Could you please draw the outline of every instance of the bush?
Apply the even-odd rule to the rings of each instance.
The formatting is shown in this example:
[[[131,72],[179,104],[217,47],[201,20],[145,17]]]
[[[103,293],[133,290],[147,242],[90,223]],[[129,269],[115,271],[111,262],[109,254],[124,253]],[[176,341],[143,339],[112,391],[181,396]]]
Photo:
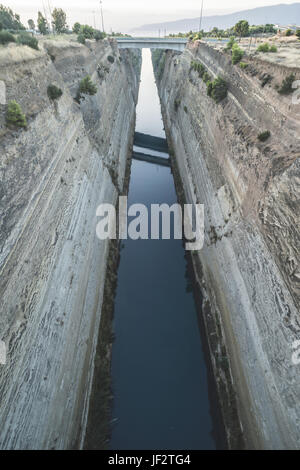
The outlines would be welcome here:
[[[185,113],[188,113],[188,109],[187,106],[184,106],[184,109]]]
[[[47,92],[49,99],[53,100],[58,99],[62,96],[63,93],[61,89],[54,85],[49,85],[47,89]]]
[[[78,33],[77,40],[80,44],[85,44],[86,40],[85,42],[85,38],[83,34],[81,32],[79,35]]]
[[[244,62],[240,62],[239,66],[240,64],[240,68],[245,69],[247,68],[249,64]]]
[[[264,142],[269,139],[271,135],[270,131],[265,131],[263,132],[258,135],[258,139],[262,142]]]
[[[79,100],[81,94],[86,94],[91,96],[96,94],[97,93],[97,89],[96,85],[92,82],[91,78],[88,74],[88,76],[81,80],[80,84],[79,85]]]
[[[107,59],[110,63],[114,63],[115,60],[113,56],[109,55],[107,58]]]
[[[259,47],[258,45],[257,51],[259,52],[268,53],[270,51],[270,47],[268,43],[265,43],[261,44]]]
[[[273,44],[270,48],[270,52],[272,53],[276,53],[278,50],[276,46],[274,45]]]
[[[211,97],[212,96],[213,84],[211,81],[209,82],[207,82],[207,95]]]
[[[15,127],[25,128],[27,126],[26,117],[24,113],[23,113],[20,105],[14,100],[8,103],[8,105],[6,115],[6,123]]]
[[[7,31],[0,31],[0,44],[6,44],[11,42],[15,42],[16,41],[14,36],[10,33]]]
[[[290,29],[288,29],[287,31],[286,29],[285,36],[289,37],[293,35],[293,31]]]
[[[94,30],[94,38],[96,41],[103,40],[105,37],[106,36],[105,33],[98,30]]]
[[[22,45],[26,45],[36,50],[39,50],[38,44],[38,40],[34,37],[29,34],[25,33],[20,33],[17,39],[17,43]]]
[[[292,85],[296,78],[294,74],[291,74],[285,78],[282,82],[281,86],[278,90],[279,93],[282,94],[288,94],[293,92],[294,90],[292,87]]]
[[[300,38],[300,30],[299,28],[296,32],[296,36],[297,36],[299,40]]]
[[[232,48],[232,64],[234,64],[234,65],[240,62],[244,54],[244,51],[236,44],[234,44]]]
[[[93,39],[94,35],[94,30],[91,26],[87,25],[81,25],[80,29],[80,33],[78,33],[83,35],[85,39]]]
[[[211,90],[210,95],[214,100],[217,103],[221,102],[221,101],[227,97],[228,90],[228,86],[226,81],[222,78],[220,76],[214,80],[211,84],[210,86],[208,82],[208,86]]]
[[[211,77],[208,72],[206,72],[204,73],[202,78],[205,83],[209,83],[211,81]]]
[[[226,46],[226,50],[232,50],[233,45],[236,44],[235,39],[235,37],[233,36],[231,36]]]

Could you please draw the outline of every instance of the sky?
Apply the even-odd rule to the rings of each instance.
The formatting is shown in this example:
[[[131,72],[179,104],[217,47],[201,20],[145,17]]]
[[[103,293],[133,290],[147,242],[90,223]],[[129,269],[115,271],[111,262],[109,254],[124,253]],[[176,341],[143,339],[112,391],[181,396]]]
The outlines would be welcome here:
[[[104,23],[106,31],[130,32],[131,28],[138,27],[145,24],[168,21],[187,18],[194,18],[198,16],[201,8],[201,0],[102,0],[103,5]],[[62,8],[66,11],[68,24],[71,26],[77,21],[101,29],[100,0],[0,0],[0,4],[11,7],[15,12],[20,14],[23,24],[27,25],[27,21],[30,17],[36,21],[38,9],[44,12],[44,5],[48,16],[50,17],[48,4],[50,4],[50,8],[58,7]],[[264,6],[272,5],[282,3],[288,4],[295,3],[300,0],[243,0],[204,0],[203,16],[228,13]]]

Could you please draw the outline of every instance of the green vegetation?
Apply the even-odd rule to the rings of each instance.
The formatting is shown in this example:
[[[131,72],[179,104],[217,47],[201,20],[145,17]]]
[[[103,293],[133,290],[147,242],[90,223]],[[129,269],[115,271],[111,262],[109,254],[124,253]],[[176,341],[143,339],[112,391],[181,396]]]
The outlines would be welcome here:
[[[249,25],[248,21],[244,20],[241,20],[235,25],[234,30],[237,36],[241,37],[245,37],[249,35]]]
[[[255,35],[264,34],[276,34],[277,30],[274,26],[274,24],[256,25],[249,26],[249,23],[245,20],[241,20],[233,27],[229,28],[225,30],[215,27],[211,30],[206,32],[202,30],[197,32],[190,31],[186,33],[169,34],[169,37],[189,38],[190,40],[194,40],[201,39],[207,37],[223,38],[238,37],[247,37]]]
[[[86,42],[82,40],[85,39],[94,39],[97,41],[104,39],[107,35],[105,33],[95,29],[88,25],[82,25],[78,22],[76,22],[73,26],[73,32],[78,35],[78,42],[79,42],[83,44]]]
[[[84,36],[81,32],[77,37],[77,41],[82,44],[85,44],[86,41]]]
[[[200,78],[202,78],[205,72],[206,72],[206,67],[205,69],[204,65],[199,62],[195,61],[192,61],[191,64],[192,69],[198,72]]]
[[[226,50],[232,50],[232,47],[236,44],[235,37],[233,36],[231,36],[226,46]]]
[[[244,54],[244,52],[237,44],[233,44],[232,49],[232,64],[234,64],[234,65],[240,62]]]
[[[246,69],[247,68],[249,64],[244,62],[240,62],[239,66],[240,66],[241,69]]]
[[[257,49],[258,52],[269,53],[269,52],[273,53],[277,52],[277,47],[275,45],[271,45],[270,47],[269,43],[262,43],[264,44],[259,45]]]
[[[48,34],[48,25],[46,19],[39,10],[38,15],[37,24],[39,32],[44,35]]]
[[[291,29],[287,29],[285,33],[285,36],[288,37],[289,37],[293,35],[293,31]]]
[[[54,30],[57,34],[61,34],[66,32],[68,28],[67,26],[66,19],[66,13],[60,8],[55,8],[52,12],[52,23]]]
[[[0,29],[12,30],[14,31],[25,30],[25,28],[22,24],[20,20],[20,16],[19,15],[14,13],[10,8],[2,5],[0,5],[0,23],[2,27]]]
[[[296,35],[298,38],[299,40],[300,38],[300,29],[299,29],[297,30],[296,31]]]
[[[278,90],[278,93],[283,94],[289,94],[293,92],[294,90],[292,87],[293,82],[297,79],[296,78],[294,74],[291,74],[285,78],[282,82],[281,86]]]
[[[48,86],[47,91],[48,96],[50,100],[54,100],[58,99],[62,96],[63,92],[61,89],[56,86],[52,84]]]
[[[216,103],[220,103],[221,101],[227,97],[228,91],[228,85],[226,81],[222,78],[219,75],[214,81],[207,85],[210,90],[210,94],[208,95],[213,98]]]
[[[188,113],[188,109],[187,106],[184,106],[184,109],[185,113]]]
[[[5,44],[16,41],[15,37],[13,35],[7,31],[0,31],[0,44],[4,45]]]
[[[21,32],[23,33],[20,33],[17,39],[17,43],[22,45],[26,45],[36,50],[39,50],[38,44],[38,40],[36,38],[25,32]]]
[[[269,139],[271,135],[270,131],[265,131],[263,132],[258,135],[258,139],[262,142],[264,142]]]
[[[107,58],[107,59],[110,63],[114,63],[115,60],[113,56],[109,55]]]
[[[270,47],[268,43],[264,43],[264,44],[259,45],[257,49],[258,52],[261,52],[266,53],[270,51]]]
[[[27,127],[26,117],[24,113],[23,113],[20,105],[14,100],[8,103],[8,105],[6,115],[6,122],[8,126],[23,128]]]
[[[35,24],[33,20],[31,19],[29,19],[28,22],[29,29],[34,30],[35,30]]]
[[[203,74],[202,78],[205,84],[206,82],[206,84],[209,83],[212,79],[209,73],[207,71]]]
[[[97,92],[97,88],[96,84],[92,82],[91,78],[89,75],[82,79],[79,85],[79,88],[75,99],[79,104],[83,95],[89,95],[91,96],[96,94]]]
[[[228,90],[228,86],[226,81],[222,78],[220,76],[213,80],[202,63],[195,61],[191,61],[191,68],[198,72],[200,78],[206,83],[207,89],[207,94],[217,103],[221,102],[227,95]],[[175,110],[176,108],[176,100],[175,102]]]
[[[73,26],[72,30],[75,34],[79,34],[80,33],[81,25],[79,22],[76,22]]]

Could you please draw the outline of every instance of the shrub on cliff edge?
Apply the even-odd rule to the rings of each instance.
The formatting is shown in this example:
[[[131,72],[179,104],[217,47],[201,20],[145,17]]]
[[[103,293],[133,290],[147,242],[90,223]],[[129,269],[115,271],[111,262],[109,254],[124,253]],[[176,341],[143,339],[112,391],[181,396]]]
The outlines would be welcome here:
[[[236,44],[234,44],[232,48],[232,64],[234,64],[234,65],[240,62],[244,54],[244,51]]]
[[[265,131],[263,132],[258,135],[258,139],[262,142],[264,142],[269,139],[269,138],[271,135],[270,131]]]
[[[7,31],[0,31],[0,44],[4,45],[5,44],[16,41],[14,36],[10,33]]]
[[[38,40],[34,37],[31,36],[31,35],[24,32],[23,32],[18,36],[17,41],[17,43],[22,45],[26,45],[36,50],[39,50],[38,44]]]
[[[79,104],[82,97],[82,95],[89,95],[91,96],[96,94],[97,92],[97,88],[96,84],[92,82],[91,78],[88,74],[85,78],[81,80],[75,100],[76,100]]]
[[[227,97],[228,89],[228,85],[226,81],[222,78],[219,75],[213,82],[209,82],[208,83],[208,87],[210,87],[211,91],[210,95],[214,100],[216,103],[220,103],[221,101]],[[209,85],[209,83],[211,83],[211,85]]]
[[[23,128],[27,127],[27,123],[25,114],[23,113],[20,105],[14,100],[13,100],[8,103],[8,105],[6,115],[6,122],[8,126],[11,126]]]
[[[62,95],[63,93],[61,89],[54,85],[49,85],[47,89],[47,92],[49,99],[54,100],[59,99]]]

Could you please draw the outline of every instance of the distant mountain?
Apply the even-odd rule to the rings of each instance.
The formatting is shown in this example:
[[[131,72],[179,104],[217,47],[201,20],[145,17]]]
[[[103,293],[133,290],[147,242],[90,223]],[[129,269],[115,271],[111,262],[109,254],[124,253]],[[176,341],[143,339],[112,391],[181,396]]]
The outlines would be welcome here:
[[[235,25],[239,20],[244,19],[248,21],[252,25],[256,25],[269,23],[283,25],[300,25],[300,3],[296,3],[292,4],[281,4],[270,6],[256,8],[254,9],[241,11],[224,15],[219,15],[203,17],[202,24],[202,29],[207,31],[214,27],[217,27],[221,29],[226,29]],[[132,30],[132,32],[149,31],[167,30],[169,32],[179,32],[198,31],[199,27],[199,18],[195,18],[191,19],[186,19],[169,22],[151,24],[147,24]]]

